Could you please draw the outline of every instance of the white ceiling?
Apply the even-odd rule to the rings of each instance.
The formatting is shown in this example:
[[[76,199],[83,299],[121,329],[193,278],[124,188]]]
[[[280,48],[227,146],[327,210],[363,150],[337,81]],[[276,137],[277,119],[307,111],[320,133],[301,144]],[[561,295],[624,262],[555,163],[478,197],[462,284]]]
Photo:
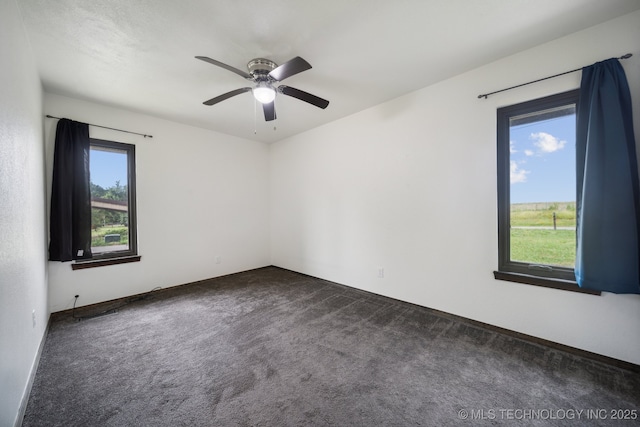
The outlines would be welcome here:
[[[97,102],[258,141],[271,142],[305,131],[506,56],[638,9],[639,0],[243,0],[18,0],[45,90],[49,92]],[[212,106],[203,106],[202,101],[248,84],[234,73],[195,59],[196,55],[207,56],[243,70],[251,58],[264,57],[280,64],[296,56],[305,58],[314,68],[286,79],[286,84],[331,100],[328,109],[322,110],[293,98],[281,95],[276,100],[278,120],[266,123],[260,108],[254,121],[254,100],[248,92]],[[496,88],[478,87],[479,91]]]

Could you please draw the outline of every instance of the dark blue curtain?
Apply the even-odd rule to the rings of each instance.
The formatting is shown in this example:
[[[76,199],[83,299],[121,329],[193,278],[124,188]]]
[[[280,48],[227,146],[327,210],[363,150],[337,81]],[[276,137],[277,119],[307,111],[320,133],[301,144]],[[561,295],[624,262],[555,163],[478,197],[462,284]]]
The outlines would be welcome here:
[[[617,59],[611,59],[583,68],[577,117],[576,152],[577,156],[577,248],[575,272],[578,284],[584,288],[617,293],[640,293],[640,199],[638,169],[632,117],[630,92],[624,70]]]
[[[89,166],[90,156],[90,146],[89,129],[87,124],[73,121],[66,119],[60,119],[57,125],[54,154],[53,178],[51,202],[49,259],[53,261],[69,261],[79,259],[91,258],[91,211]]]

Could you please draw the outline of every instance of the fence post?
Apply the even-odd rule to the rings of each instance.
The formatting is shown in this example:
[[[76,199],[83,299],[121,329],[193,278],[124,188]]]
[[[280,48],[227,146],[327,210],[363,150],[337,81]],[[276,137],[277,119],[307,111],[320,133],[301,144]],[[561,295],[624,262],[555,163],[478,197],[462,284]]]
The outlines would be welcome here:
[[[553,212],[553,227],[555,231],[556,229],[556,212]]]

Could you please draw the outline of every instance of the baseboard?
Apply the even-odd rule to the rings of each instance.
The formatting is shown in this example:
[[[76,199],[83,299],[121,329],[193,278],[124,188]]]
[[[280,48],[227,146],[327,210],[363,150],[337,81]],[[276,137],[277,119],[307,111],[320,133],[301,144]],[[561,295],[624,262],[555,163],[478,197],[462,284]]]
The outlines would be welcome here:
[[[181,288],[186,287],[201,285],[210,281],[258,270],[274,266],[265,266],[238,272],[232,273],[201,280],[156,289],[141,293],[121,297],[109,300],[76,307],[75,310],[80,316],[88,312],[90,318],[92,313],[106,311],[112,309],[116,309],[126,304],[144,299],[151,293],[160,294],[168,292],[175,292],[180,290]],[[57,321],[63,318],[73,315],[74,308],[52,312],[50,320]]]
[[[433,309],[430,310],[440,313],[444,316],[452,317],[469,324],[528,342],[557,350],[585,359],[597,362],[636,373],[640,373],[640,365],[603,355],[574,347],[548,340],[508,329],[452,314]]]
[[[21,401],[16,419],[14,423],[14,427],[21,427],[26,412],[27,406],[41,357],[47,337],[51,323],[51,315],[48,320],[33,363],[27,384],[24,391]]]
[[[574,356],[593,361],[635,373],[640,373],[640,365],[592,352],[552,341],[482,322],[428,307],[364,290],[310,275],[281,267],[272,266],[278,268],[312,278],[321,280],[374,295],[429,310],[438,315],[481,328],[505,335],[531,343],[543,346],[567,353]]]
[[[636,373],[640,373],[640,365],[581,349],[548,340],[464,317],[417,304],[382,295],[318,277],[277,266],[273,265],[254,269],[183,284],[160,289],[154,292],[176,291],[180,288],[198,285],[218,279],[234,275],[267,268],[276,268],[331,283],[392,300],[429,310],[436,314],[478,327],[493,331],[525,341],[550,348],[570,354],[574,356],[604,364]],[[81,313],[106,310],[115,306],[144,298],[150,292],[146,292],[80,307]],[[56,320],[63,317],[72,315],[72,309],[52,313],[51,320]]]

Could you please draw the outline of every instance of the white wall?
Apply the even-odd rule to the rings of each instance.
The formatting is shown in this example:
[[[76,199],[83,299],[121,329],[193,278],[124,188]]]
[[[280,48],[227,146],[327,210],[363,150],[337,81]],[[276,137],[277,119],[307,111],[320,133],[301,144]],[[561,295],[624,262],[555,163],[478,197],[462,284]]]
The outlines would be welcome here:
[[[496,150],[496,108],[579,87],[580,72],[479,100],[477,95],[579,67],[632,51],[634,57],[623,62],[633,94],[636,137],[640,142],[640,11],[603,24],[531,49],[305,133],[271,145],[271,255],[275,265],[546,339],[630,362],[640,364],[640,296],[606,294],[595,296],[494,280],[492,272],[497,269]],[[385,278],[377,278],[379,267],[384,268]]]
[[[47,307],[47,281],[45,253],[45,223],[44,150],[42,132],[42,90],[29,44],[22,25],[22,20],[15,2],[10,0],[0,2],[0,54],[2,61],[0,68],[0,426],[13,426],[19,416],[21,403],[27,389],[39,346],[42,341],[49,314]],[[32,313],[35,309],[36,325],[32,325]]]
[[[49,262],[49,304],[52,312],[71,308],[76,294],[80,295],[78,306],[84,305],[149,291],[157,286],[168,287],[269,265],[268,176],[268,146],[254,142],[114,108],[52,94],[44,94],[44,114],[153,135],[152,139],[90,126],[91,137],[135,144],[136,151],[138,243],[141,262],[72,271],[71,263]],[[56,120],[45,119],[48,192],[50,196]],[[221,256],[221,264],[215,264],[215,256]]]

